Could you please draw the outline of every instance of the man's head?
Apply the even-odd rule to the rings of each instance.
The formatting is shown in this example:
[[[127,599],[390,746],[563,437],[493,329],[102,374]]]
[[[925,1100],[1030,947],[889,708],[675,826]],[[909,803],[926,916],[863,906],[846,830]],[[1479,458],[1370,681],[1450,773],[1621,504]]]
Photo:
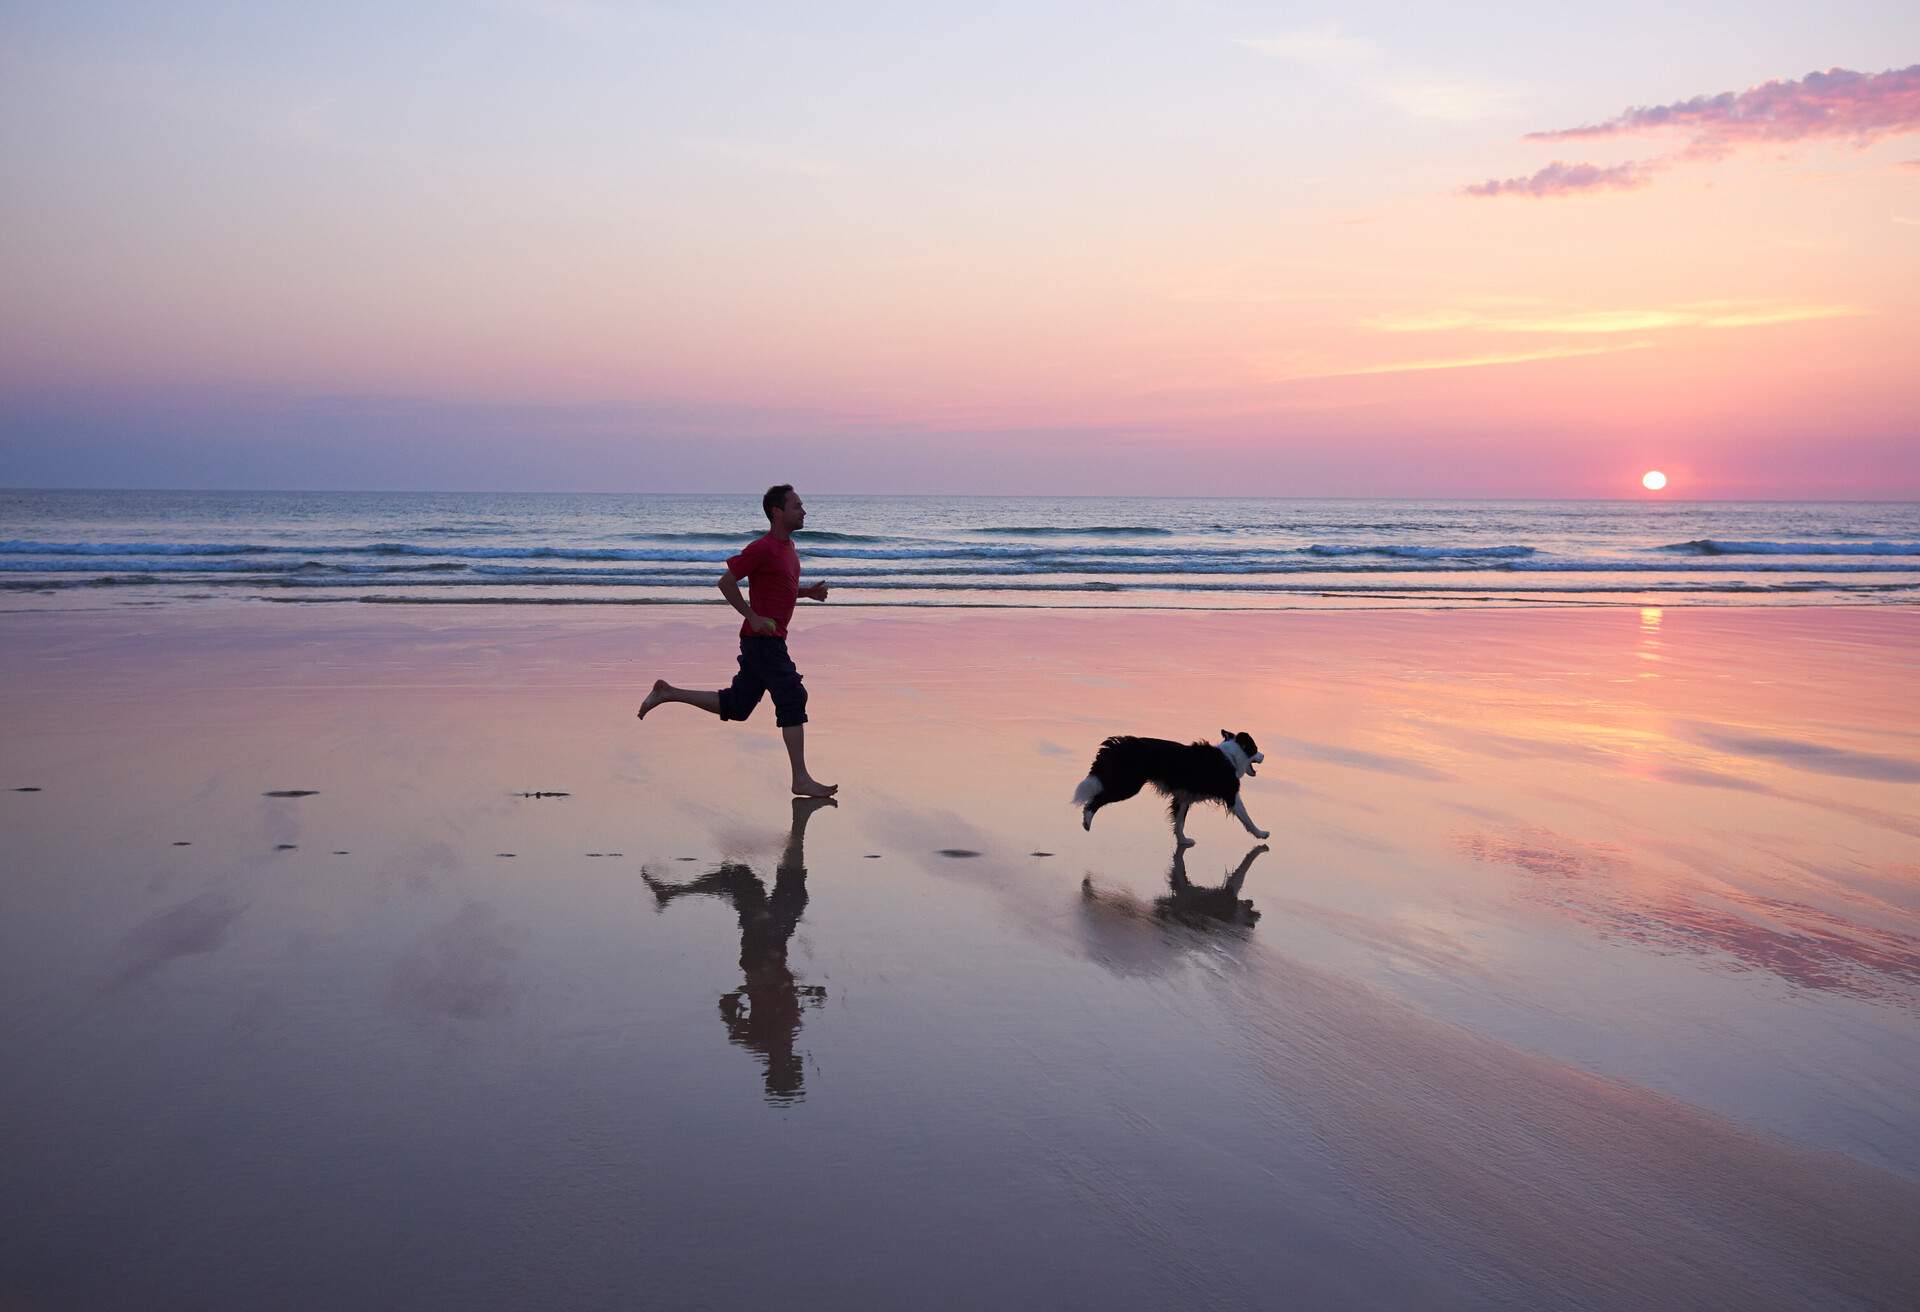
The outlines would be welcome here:
[[[804,527],[805,509],[801,499],[790,484],[781,484],[769,488],[763,496],[763,508],[769,519],[771,527],[776,531],[794,532]]]

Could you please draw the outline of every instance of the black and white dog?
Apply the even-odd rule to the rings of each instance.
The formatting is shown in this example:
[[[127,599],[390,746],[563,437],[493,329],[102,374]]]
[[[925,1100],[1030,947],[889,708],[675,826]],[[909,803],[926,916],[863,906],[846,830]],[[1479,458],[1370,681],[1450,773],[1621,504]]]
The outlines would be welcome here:
[[[1262,840],[1271,836],[1253,823],[1240,796],[1241,778],[1255,775],[1253,765],[1264,760],[1250,734],[1223,731],[1220,744],[1197,742],[1183,745],[1169,740],[1128,736],[1108,737],[1100,746],[1087,777],[1074,792],[1073,803],[1083,808],[1083,827],[1090,830],[1093,816],[1101,807],[1133,797],[1149,783],[1169,799],[1175,836],[1181,848],[1195,843],[1183,834],[1187,812],[1194,802],[1217,802],[1227,807],[1253,836]]]

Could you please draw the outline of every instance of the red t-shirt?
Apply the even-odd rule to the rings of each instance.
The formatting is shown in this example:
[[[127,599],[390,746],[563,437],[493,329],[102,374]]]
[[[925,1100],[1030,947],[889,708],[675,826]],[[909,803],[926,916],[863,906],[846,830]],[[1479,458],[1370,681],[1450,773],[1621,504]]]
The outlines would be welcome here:
[[[775,620],[777,626],[773,636],[785,638],[789,621],[797,604],[800,570],[797,552],[790,539],[781,540],[768,533],[750,543],[739,553],[726,562],[731,578],[749,580],[748,599],[750,608],[755,614]],[[743,622],[741,636],[757,636],[749,622]]]

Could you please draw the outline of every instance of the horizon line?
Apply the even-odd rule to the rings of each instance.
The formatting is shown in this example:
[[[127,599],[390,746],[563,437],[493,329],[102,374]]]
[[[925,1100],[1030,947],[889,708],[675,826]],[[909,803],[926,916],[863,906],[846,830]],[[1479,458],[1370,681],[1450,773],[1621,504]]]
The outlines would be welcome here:
[[[1768,505],[1920,505],[1920,496],[1795,498],[1791,497],[1539,496],[1428,496],[1397,494],[1276,494],[1052,493],[809,491],[812,496],[942,500],[1140,500],[1163,501],[1327,501],[1503,503],[1552,502],[1643,505],[1737,504]],[[765,489],[683,491],[385,488],[201,487],[24,485],[0,487],[0,496],[21,493],[146,493],[263,495],[525,496],[546,497],[758,497]]]

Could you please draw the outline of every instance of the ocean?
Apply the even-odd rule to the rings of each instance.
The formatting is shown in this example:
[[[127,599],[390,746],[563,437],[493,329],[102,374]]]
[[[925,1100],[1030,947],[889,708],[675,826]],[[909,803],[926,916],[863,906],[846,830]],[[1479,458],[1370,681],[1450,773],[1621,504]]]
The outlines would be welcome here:
[[[807,492],[810,528],[798,536],[805,578],[829,583],[835,604],[914,606],[1249,608],[1656,604],[1889,604],[1920,597],[1920,503],[1461,501],[823,495]],[[632,605],[712,601],[721,562],[765,528],[756,495],[360,493],[19,490],[0,492],[0,610],[212,602]]]

